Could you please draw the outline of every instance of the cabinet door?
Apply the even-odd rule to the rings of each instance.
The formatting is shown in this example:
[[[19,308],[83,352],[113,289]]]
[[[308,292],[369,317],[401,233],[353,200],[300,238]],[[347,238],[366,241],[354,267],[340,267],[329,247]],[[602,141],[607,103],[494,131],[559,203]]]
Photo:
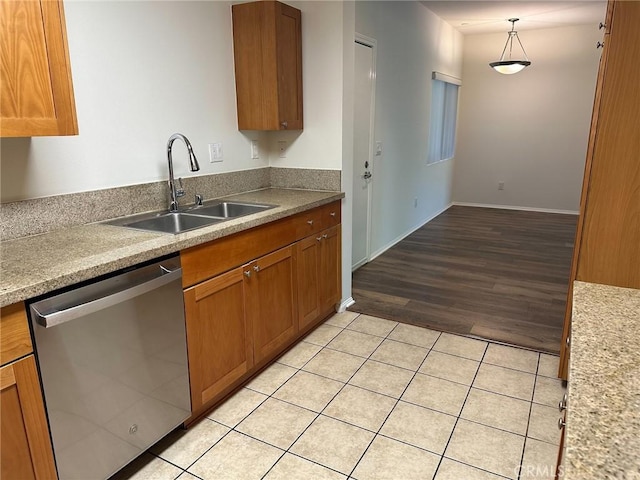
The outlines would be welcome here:
[[[78,133],[67,43],[65,22],[62,1],[0,0],[0,132],[3,137],[18,137],[48,135],[73,135]]]
[[[640,58],[640,2],[615,2],[611,32],[607,41],[608,56],[604,75],[591,169],[589,179],[576,279],[589,282],[632,288],[640,288],[640,157],[640,89],[640,62],[631,60]]]
[[[304,329],[315,321],[320,316],[319,268],[320,246],[322,238],[319,234],[305,238],[296,243],[296,261],[298,308],[298,317],[300,330]]]
[[[38,376],[33,354],[0,369],[0,423],[2,444],[0,464],[1,468],[1,479],[55,479],[57,476],[53,458],[53,454]]]
[[[250,325],[246,318],[245,293],[242,267],[199,284],[185,291],[185,303],[192,403],[192,408],[194,412],[214,398],[223,390],[246,373],[253,365]]]
[[[319,253],[319,274],[320,314],[324,315],[335,309],[335,305],[340,301],[341,293],[341,245],[340,224],[322,232]]]
[[[260,258],[245,267],[245,281],[247,288],[247,306],[252,320],[254,355],[256,364],[274,357],[294,338],[298,330],[296,302],[294,290],[294,248],[290,246]]]
[[[279,125],[281,129],[292,129],[299,130],[303,128],[302,76],[301,11],[279,2],[276,5],[276,46],[278,83],[277,81],[278,97]]]

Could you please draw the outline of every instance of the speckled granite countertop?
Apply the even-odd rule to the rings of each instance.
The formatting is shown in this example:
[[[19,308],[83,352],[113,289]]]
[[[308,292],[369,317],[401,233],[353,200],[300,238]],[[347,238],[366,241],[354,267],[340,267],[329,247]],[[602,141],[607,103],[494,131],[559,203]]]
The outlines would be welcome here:
[[[127,228],[95,223],[7,241],[0,243],[0,307],[21,301],[67,286],[206,242],[273,221],[343,198],[345,194],[337,192],[277,189],[266,189],[224,197],[233,200],[279,205],[278,207],[258,213],[175,235],[140,231]]]
[[[566,429],[565,474],[563,479],[640,479],[640,290],[616,287],[580,282],[574,282],[574,288]]]

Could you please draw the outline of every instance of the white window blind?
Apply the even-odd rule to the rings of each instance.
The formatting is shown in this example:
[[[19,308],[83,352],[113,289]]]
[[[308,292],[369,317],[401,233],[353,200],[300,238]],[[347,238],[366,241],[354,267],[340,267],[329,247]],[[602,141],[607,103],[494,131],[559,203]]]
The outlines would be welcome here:
[[[432,97],[430,117],[430,122],[429,145],[427,163],[431,164],[450,159],[454,157],[458,93],[458,89],[461,84],[460,79],[435,72],[433,72],[432,89]]]

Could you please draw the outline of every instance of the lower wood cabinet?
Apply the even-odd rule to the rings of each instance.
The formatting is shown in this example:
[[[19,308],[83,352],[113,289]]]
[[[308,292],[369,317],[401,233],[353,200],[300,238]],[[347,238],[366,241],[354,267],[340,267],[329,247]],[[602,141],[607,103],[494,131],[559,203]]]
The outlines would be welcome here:
[[[296,216],[218,240],[182,252],[185,287],[184,291],[192,405],[193,416],[185,423],[190,424],[260,369],[272,361],[333,311],[341,296],[341,234],[339,202],[335,202]],[[210,278],[211,272],[220,271],[220,264],[230,264],[230,256],[236,261],[234,268]],[[224,258],[219,257],[226,251],[232,252]]]
[[[333,310],[340,299],[340,224],[314,235],[310,236],[296,243],[297,257],[298,313],[299,329],[303,331],[315,324],[329,312]]]
[[[2,445],[0,462],[2,479],[53,479],[57,478],[52,449],[40,386],[34,357],[32,354],[0,368],[0,422]]]
[[[294,339],[298,331],[298,324],[294,285],[294,247],[289,246],[259,259],[246,266],[244,270],[249,317],[253,334],[253,351],[256,364],[272,358]]]
[[[253,365],[253,355],[251,325],[247,320],[245,295],[244,268],[240,267],[194,286],[184,291],[192,408],[194,413],[247,373]]]

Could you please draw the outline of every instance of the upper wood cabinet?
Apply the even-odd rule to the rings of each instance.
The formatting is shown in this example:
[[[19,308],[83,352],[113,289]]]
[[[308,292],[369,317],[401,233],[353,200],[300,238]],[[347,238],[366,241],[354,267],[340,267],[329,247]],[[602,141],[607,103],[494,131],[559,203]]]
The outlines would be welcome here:
[[[576,236],[565,319],[559,376],[566,379],[569,354],[573,280],[632,288],[640,288],[640,123],[640,30],[640,2],[609,1],[607,24],[608,33],[604,35],[604,47],[599,68],[585,168],[579,218]]]
[[[303,130],[301,11],[276,1],[267,1],[232,5],[232,11],[238,126],[239,130]]]
[[[0,0],[0,137],[52,136],[57,135],[76,135],[78,131],[67,42],[63,5],[61,0]]]

